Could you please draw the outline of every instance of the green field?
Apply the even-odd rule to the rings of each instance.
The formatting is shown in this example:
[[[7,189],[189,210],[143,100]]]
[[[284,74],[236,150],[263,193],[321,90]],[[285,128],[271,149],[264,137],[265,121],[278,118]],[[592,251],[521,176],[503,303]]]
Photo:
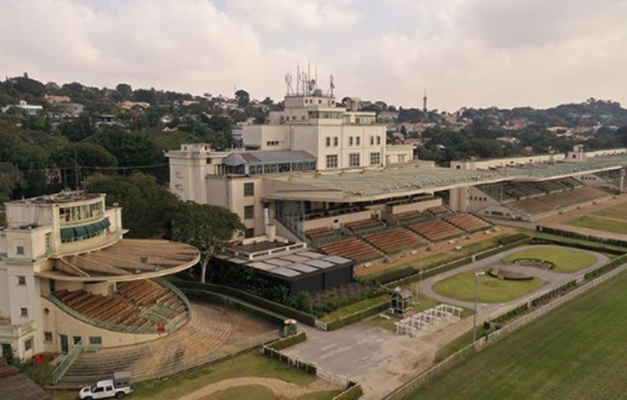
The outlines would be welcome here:
[[[514,300],[526,294],[538,289],[544,285],[544,281],[539,278],[535,278],[523,281],[503,280],[490,276],[486,274],[477,278],[477,301],[481,303],[500,303]],[[467,272],[455,275],[434,284],[432,288],[435,292],[441,295],[459,300],[473,302],[475,293],[474,271]]]
[[[461,399],[503,400],[512,399],[625,399],[627,392],[627,382],[624,378],[627,371],[627,347],[624,342],[627,335],[627,319],[623,318],[627,311],[627,274],[623,273],[612,280],[590,291],[478,353],[425,386],[407,399],[413,400],[446,399],[450,400]]]
[[[627,211],[623,208],[608,208],[594,213],[594,215],[610,218],[618,219],[627,221]]]
[[[597,230],[623,234],[627,234],[627,222],[617,221],[603,218],[587,216],[583,216],[567,222],[569,225],[587,228]]]
[[[553,271],[558,272],[573,272],[587,267],[591,265],[596,261],[596,257],[589,253],[570,248],[553,246],[543,246],[527,249],[509,255],[503,259],[507,263],[511,263],[518,259],[537,259],[552,262],[555,266]]]

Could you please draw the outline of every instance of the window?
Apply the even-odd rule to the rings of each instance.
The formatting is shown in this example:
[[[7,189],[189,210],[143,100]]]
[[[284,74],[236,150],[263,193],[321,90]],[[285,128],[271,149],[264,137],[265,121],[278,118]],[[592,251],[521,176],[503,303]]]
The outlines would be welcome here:
[[[338,164],[338,156],[336,155],[327,155],[326,158],[326,168],[337,168]]]
[[[33,340],[34,339],[30,338],[24,341],[24,350],[27,351],[32,349],[33,341]]]
[[[330,147],[331,145],[331,137],[326,137],[326,147]]]
[[[74,336],[73,339],[73,344],[76,345],[80,344],[82,340],[83,339],[79,336]]]
[[[356,146],[360,146],[360,139],[361,139],[358,135],[355,139],[356,141]]]
[[[102,343],[102,337],[89,337],[89,344],[94,345],[101,345]]]
[[[20,313],[21,317],[28,317],[28,309],[26,307],[22,307],[21,309],[20,307]]]
[[[250,219],[254,218],[254,206],[250,205],[252,206],[245,206],[244,209],[244,218],[246,219]]]
[[[353,146],[354,140],[352,136],[350,137],[349,138],[349,146]]]
[[[349,154],[349,166],[353,167],[358,166],[360,166],[360,154],[356,153],[353,153]]]
[[[337,147],[339,142],[338,137],[334,137],[333,140],[334,138],[334,144],[333,142],[334,147]]]
[[[374,152],[376,153],[370,153],[370,164],[373,165],[377,165],[381,163],[381,156],[379,152]]]
[[[279,141],[268,141],[267,140],[266,145],[271,147],[272,146],[277,146],[279,145]]]
[[[52,332],[44,332],[44,340],[47,342],[51,342],[53,341],[53,337]]]
[[[24,255],[24,246],[17,246],[16,251],[17,254],[20,255]]]
[[[245,197],[249,197],[254,196],[254,183],[252,182],[248,183],[244,183],[244,195]]]
[[[378,136],[377,135],[376,140],[377,145],[380,145],[381,143],[381,138],[382,137]]]
[[[18,285],[26,285],[26,281],[25,276],[17,276],[18,280]]]
[[[250,228],[245,230],[245,238],[251,238],[255,236],[254,228]]]
[[[371,146],[374,145],[374,136],[370,136],[370,144]]]
[[[51,233],[46,233],[45,236],[45,245],[47,250],[51,248]]]

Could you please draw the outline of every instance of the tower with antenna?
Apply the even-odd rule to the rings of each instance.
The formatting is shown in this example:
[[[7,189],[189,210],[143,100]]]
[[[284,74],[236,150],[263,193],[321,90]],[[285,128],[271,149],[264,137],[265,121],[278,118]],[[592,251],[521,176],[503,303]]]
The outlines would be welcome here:
[[[427,103],[428,98],[427,97],[427,93],[425,88],[423,98],[423,112],[426,113],[428,112]]]

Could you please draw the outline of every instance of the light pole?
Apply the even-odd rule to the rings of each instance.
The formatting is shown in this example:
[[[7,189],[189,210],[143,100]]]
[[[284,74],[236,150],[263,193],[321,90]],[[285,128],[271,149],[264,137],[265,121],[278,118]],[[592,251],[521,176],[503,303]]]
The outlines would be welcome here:
[[[473,324],[473,344],[476,340],[476,329],[477,309],[477,287],[478,277],[483,275],[486,273],[483,271],[476,271],[474,274],[474,303]]]
[[[422,286],[423,272],[422,267],[419,272],[420,282],[419,287],[418,298],[418,302],[420,305],[421,300]]]

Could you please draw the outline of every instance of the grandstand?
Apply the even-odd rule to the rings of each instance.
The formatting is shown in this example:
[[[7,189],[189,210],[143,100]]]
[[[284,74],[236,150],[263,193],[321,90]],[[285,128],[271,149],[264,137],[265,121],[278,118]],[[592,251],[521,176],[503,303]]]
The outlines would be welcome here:
[[[423,237],[432,242],[438,242],[447,240],[464,235],[465,233],[463,230],[451,224],[444,220],[432,220],[411,225],[409,228]]]

